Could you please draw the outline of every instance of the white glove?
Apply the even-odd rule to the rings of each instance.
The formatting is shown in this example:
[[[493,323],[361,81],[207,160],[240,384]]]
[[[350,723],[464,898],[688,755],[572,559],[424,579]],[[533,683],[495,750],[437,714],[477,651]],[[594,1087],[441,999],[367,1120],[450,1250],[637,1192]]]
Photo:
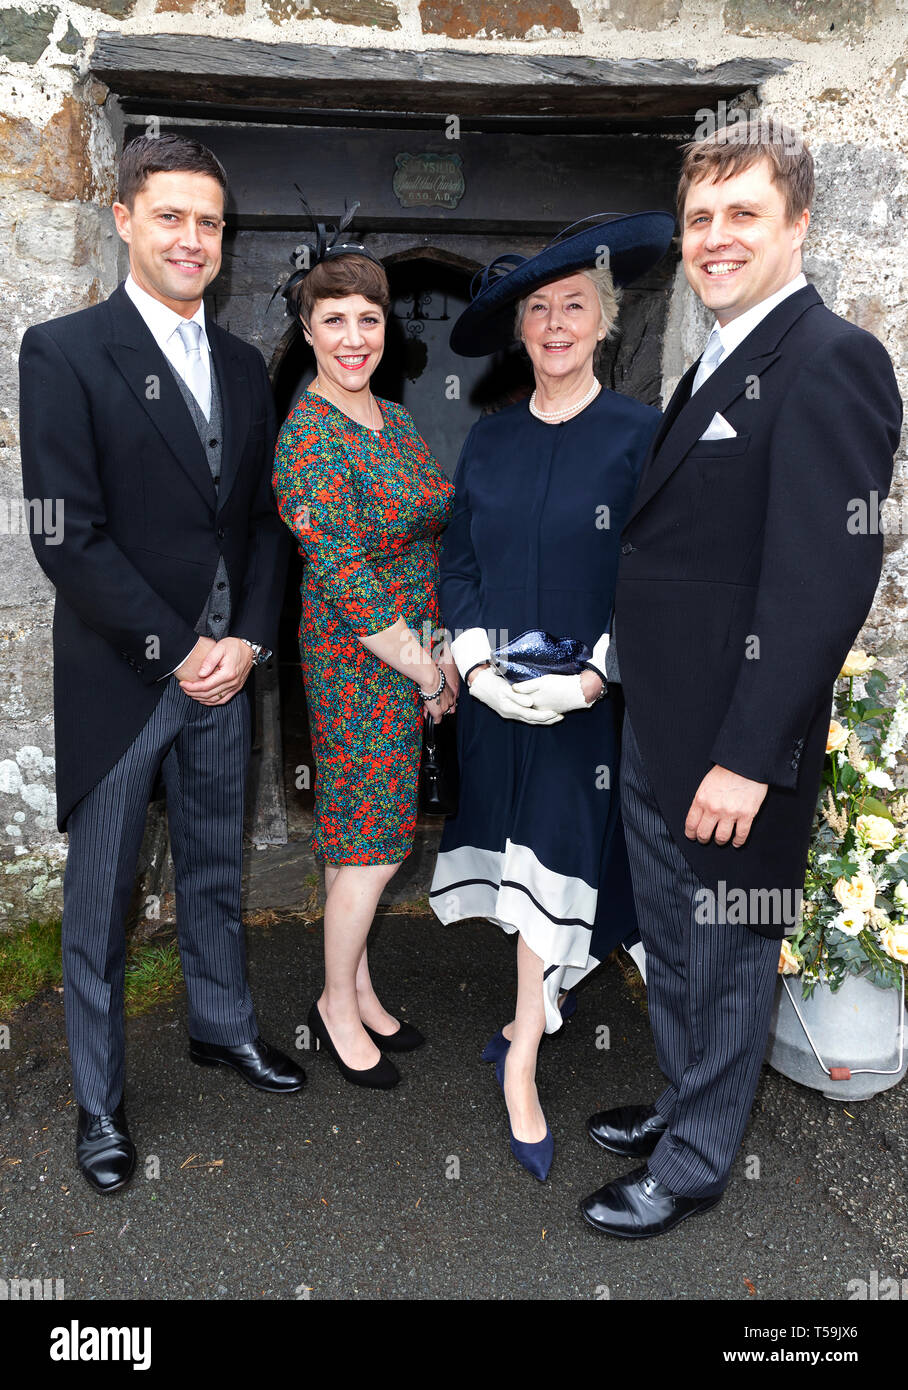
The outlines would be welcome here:
[[[530,724],[552,724],[561,720],[563,716],[551,709],[536,705],[530,695],[517,695],[506,679],[489,667],[478,671],[468,686],[470,694],[505,719],[517,720]]]
[[[548,674],[543,676],[515,683],[513,687],[514,694],[530,696],[534,708],[543,708],[556,711],[562,714],[573,710],[590,708],[595,701],[588,703],[584,695],[579,674],[567,675]]]

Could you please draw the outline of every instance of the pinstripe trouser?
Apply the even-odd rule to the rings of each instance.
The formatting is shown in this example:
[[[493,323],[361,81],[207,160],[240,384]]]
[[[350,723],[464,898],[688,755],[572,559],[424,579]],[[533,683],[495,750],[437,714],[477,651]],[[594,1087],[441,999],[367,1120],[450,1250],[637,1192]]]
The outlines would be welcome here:
[[[649,1160],[649,1170],[677,1195],[714,1196],[724,1189],[749,1116],[765,1051],[778,967],[780,945],[740,924],[697,922],[695,894],[704,886],[676,845],[660,813],[627,715],[624,724],[621,771],[621,801],[640,931],[646,953],[648,1006],[659,1066],[669,1083],[654,1105],[669,1125]]]
[[[122,1096],[125,1066],[123,999],[125,968],[125,916],[131,899],[150,795],[159,769],[164,779],[173,859],[179,948],[188,1001],[189,1033],[198,1040],[232,1046],[254,1039],[258,1031],[247,981],[241,910],[242,838],[245,781],[250,744],[250,715],[247,697],[241,692],[224,705],[206,706],[188,697],[171,677],[154,711],[134,742],[95,787],[77,803],[68,820],[69,849],[65,873],[62,945],[65,1014],[76,1101],[92,1113],[112,1113]]]

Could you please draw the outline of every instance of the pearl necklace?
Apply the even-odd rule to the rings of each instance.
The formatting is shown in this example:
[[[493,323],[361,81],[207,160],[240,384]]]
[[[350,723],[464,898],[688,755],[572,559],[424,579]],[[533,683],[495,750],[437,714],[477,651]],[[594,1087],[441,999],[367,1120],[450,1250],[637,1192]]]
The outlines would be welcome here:
[[[536,390],[534,389],[529,401],[530,412],[537,418],[545,422],[556,422],[582,409],[591,401],[601,388],[600,382],[594,378],[592,386],[580,400],[568,406],[552,412],[544,412],[536,406]]]

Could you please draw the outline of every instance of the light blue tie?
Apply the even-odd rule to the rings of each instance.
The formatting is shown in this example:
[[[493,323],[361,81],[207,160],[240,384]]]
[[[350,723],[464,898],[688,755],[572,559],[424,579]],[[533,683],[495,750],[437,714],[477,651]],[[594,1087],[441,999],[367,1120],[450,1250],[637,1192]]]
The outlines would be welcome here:
[[[713,374],[724,352],[724,347],[717,327],[714,327],[711,333],[697,369],[691,389],[692,396],[704,382]]]
[[[201,325],[195,320],[189,320],[180,324],[177,330],[184,348],[185,360],[182,374],[185,382],[195,398],[206,419],[210,418],[211,401],[210,373],[207,358],[203,360],[201,349]]]

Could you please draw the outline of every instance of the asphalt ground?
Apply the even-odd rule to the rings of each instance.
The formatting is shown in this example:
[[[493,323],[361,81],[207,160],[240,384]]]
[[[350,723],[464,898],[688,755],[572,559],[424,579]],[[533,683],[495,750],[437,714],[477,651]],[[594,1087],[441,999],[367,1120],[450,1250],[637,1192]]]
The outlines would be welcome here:
[[[652,1099],[661,1085],[643,1001],[619,963],[611,959],[585,984],[575,1020],[540,1051],[539,1091],[557,1146],[549,1181],[540,1185],[509,1154],[504,1102],[480,1047],[508,1016],[513,993],[513,941],[484,921],[443,928],[430,915],[380,916],[369,956],[384,1002],[427,1033],[427,1047],[398,1059],[405,1081],[392,1092],[369,1092],[344,1083],[330,1057],[295,1047],[321,980],[321,924],[287,920],[248,930],[249,971],[263,1034],[305,1064],[309,1082],[299,1094],[277,1098],[256,1091],[227,1069],[199,1069],[188,1060],[182,997],[127,1023],[127,1111],[140,1162],[130,1187],[104,1198],[89,1190],[74,1164],[75,1125],[60,993],[42,995],[12,1018],[9,1051],[0,1051],[0,1278],[63,1279],[66,1299],[221,1300],[730,1300],[854,1300],[857,1286],[908,1274],[908,1199],[905,1192],[906,1092],[901,1086],[863,1104],[832,1103],[764,1068],[751,1122],[722,1203],[659,1239],[631,1243],[605,1238],[581,1222],[578,1199],[635,1164],[596,1148],[585,1133],[585,1120],[596,1109]]]

